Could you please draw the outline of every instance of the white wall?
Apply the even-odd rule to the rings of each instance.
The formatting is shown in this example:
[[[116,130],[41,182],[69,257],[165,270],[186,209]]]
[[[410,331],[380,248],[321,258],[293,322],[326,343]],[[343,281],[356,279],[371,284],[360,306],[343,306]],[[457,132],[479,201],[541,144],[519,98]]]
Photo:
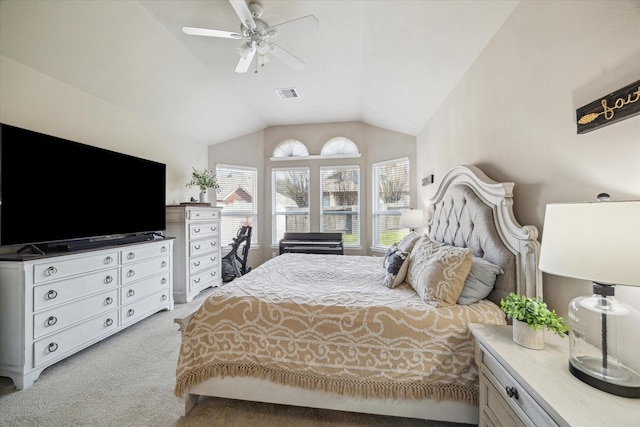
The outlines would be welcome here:
[[[191,195],[197,196],[198,190],[184,187],[190,179],[192,165],[201,169],[207,167],[207,147],[148,124],[144,119],[80,90],[3,56],[0,56],[0,121],[9,124],[43,133],[167,164],[167,204],[174,204],[188,200]],[[131,183],[144,191],[145,182]]]
[[[435,172],[436,183],[449,168],[457,164],[476,164],[496,181],[515,181],[515,213],[520,223],[536,225],[542,232],[545,204],[551,202],[593,200],[598,193],[607,192],[615,199],[640,199],[640,115],[582,135],[576,134],[576,109],[640,79],[640,1],[522,1],[494,38],[417,138],[418,179]],[[544,299],[562,315],[566,315],[568,302],[575,296],[590,293],[590,283],[544,274]],[[640,289],[618,286],[617,295],[640,308]],[[436,186],[419,187],[419,202],[423,204],[432,196]]]

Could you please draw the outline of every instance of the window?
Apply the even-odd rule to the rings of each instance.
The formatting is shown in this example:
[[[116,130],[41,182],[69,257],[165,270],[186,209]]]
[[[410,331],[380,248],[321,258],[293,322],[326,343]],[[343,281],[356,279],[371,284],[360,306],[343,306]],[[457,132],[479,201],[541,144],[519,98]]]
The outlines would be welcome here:
[[[358,154],[359,151],[355,143],[349,139],[344,137],[334,137],[325,143],[321,151],[321,156],[348,155]]]
[[[308,156],[309,154],[308,150],[305,145],[301,142],[297,140],[293,139],[288,139],[279,143],[274,150],[273,155],[274,158],[304,157]]]
[[[257,192],[257,169],[250,167],[223,165],[216,165],[216,177],[220,186],[217,196],[218,204],[224,206],[222,210],[221,233],[221,243],[222,247],[228,246],[233,240],[242,225],[252,225],[251,246],[258,245],[257,218],[258,213],[257,209],[258,203],[256,198]]]
[[[407,228],[400,228],[400,216],[402,212],[410,208],[410,165],[408,157],[395,160],[373,164],[373,247],[385,248],[398,241],[409,232]]]
[[[309,189],[310,173],[309,168],[288,168],[286,169],[272,169],[272,204],[273,208],[272,243],[277,244],[283,237],[285,232],[310,232],[309,207]]]
[[[321,208],[321,232],[340,232],[343,236],[344,245],[360,245],[359,203],[360,199],[360,172],[358,166],[346,166],[344,167],[324,167],[320,168]]]

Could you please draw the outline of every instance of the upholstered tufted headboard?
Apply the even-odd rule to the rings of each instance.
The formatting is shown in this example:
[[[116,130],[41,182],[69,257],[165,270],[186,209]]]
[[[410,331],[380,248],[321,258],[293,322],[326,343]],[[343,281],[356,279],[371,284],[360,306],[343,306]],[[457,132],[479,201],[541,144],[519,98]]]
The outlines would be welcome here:
[[[540,247],[537,228],[533,226],[520,226],[513,215],[512,182],[498,183],[487,177],[481,170],[474,166],[456,166],[446,173],[435,195],[430,201],[433,213],[428,234],[432,240],[455,246],[472,248],[474,256],[482,257],[503,268],[504,274],[499,275],[494,289],[488,298],[497,304],[511,292],[533,296],[542,296],[542,275],[537,267]]]

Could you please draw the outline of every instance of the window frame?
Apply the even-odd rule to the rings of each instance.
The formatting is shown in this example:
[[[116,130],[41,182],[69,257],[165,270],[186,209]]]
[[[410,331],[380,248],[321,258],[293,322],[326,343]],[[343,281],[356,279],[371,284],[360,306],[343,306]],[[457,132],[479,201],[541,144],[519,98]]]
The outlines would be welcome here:
[[[272,168],[271,173],[271,184],[272,189],[271,193],[272,221],[272,245],[278,245],[281,236],[278,236],[278,218],[281,216],[298,216],[305,215],[307,218],[307,228],[305,232],[309,232],[311,227],[311,177],[311,169],[307,166],[298,166],[300,167],[278,168]],[[307,207],[306,212],[277,212],[276,208],[277,186],[277,181],[276,177],[278,172],[288,172],[290,171],[306,171],[307,175],[307,180],[309,187],[309,191],[307,191]]]
[[[379,227],[380,223],[380,218],[382,215],[393,216],[397,216],[399,221],[402,212],[410,210],[411,204],[411,164],[409,156],[373,163],[372,164],[372,203],[371,232],[372,250],[381,251],[386,251],[390,245],[385,245],[381,244]],[[380,190],[378,170],[385,166],[394,163],[405,163],[407,166],[408,181],[407,198],[407,209],[383,210],[379,210]],[[398,228],[398,237],[408,234],[410,230],[407,228]]]
[[[348,213],[341,212],[328,214],[329,215],[348,215],[352,216],[356,215],[358,218],[356,234],[357,238],[357,242],[351,243],[343,242],[344,247],[357,248],[361,247],[362,235],[361,214],[362,210],[361,203],[362,183],[361,179],[362,175],[360,165],[327,165],[319,167],[319,198],[320,202],[319,207],[319,228],[321,232],[340,232],[335,230],[325,230],[324,225],[324,215],[326,214],[324,208],[324,180],[323,172],[327,170],[337,171],[342,170],[356,170],[358,175],[357,194],[357,211],[352,211]]]
[[[235,165],[227,164],[215,164],[216,176],[220,183],[219,173],[219,169],[231,171],[233,173],[248,173],[253,175],[251,178],[253,187],[252,202],[252,210],[235,210],[221,209],[221,216],[220,237],[222,249],[226,247],[233,241],[222,241],[223,232],[225,225],[224,219],[234,217],[250,217],[252,226],[251,243],[251,249],[255,249],[259,247],[259,216],[258,191],[258,168],[250,166]],[[236,233],[232,232],[230,235],[235,238]]]

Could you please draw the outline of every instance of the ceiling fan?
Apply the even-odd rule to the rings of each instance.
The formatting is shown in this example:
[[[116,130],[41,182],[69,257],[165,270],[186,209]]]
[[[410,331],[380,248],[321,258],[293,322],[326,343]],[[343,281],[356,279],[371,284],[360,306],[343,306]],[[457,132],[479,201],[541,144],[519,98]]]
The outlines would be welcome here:
[[[270,40],[277,36],[280,30],[291,32],[298,30],[308,31],[317,28],[318,22],[314,15],[309,15],[279,24],[274,26],[270,26],[260,18],[263,13],[263,8],[260,2],[252,1],[248,4],[243,0],[228,0],[241,21],[240,32],[190,27],[182,27],[183,32],[189,35],[237,39],[244,39],[246,42],[238,48],[240,58],[234,72],[241,73],[247,72],[257,53],[256,68],[259,60],[263,66],[268,61],[267,54],[271,54],[297,71],[302,70],[306,64]]]

